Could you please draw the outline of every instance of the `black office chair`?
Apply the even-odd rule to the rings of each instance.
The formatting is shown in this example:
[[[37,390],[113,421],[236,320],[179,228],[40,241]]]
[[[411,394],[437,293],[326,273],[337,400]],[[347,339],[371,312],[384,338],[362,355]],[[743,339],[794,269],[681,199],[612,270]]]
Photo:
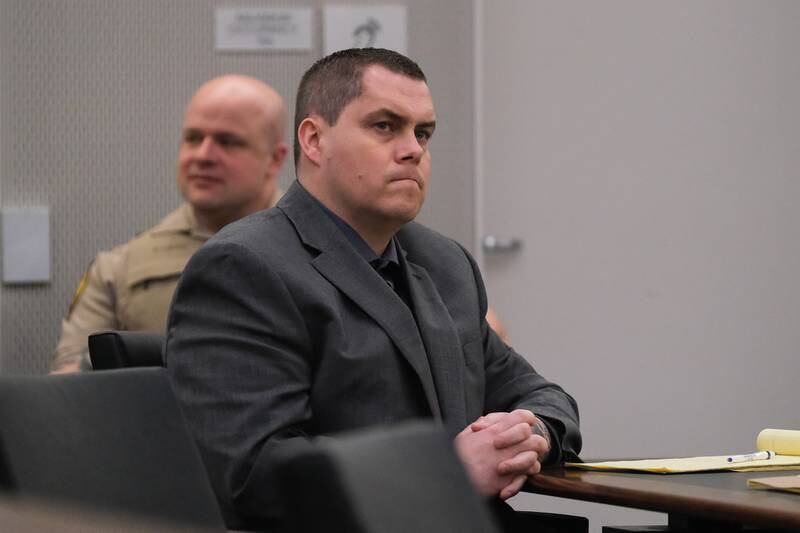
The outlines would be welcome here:
[[[4,533],[126,533],[195,533],[199,529],[152,517],[123,515],[84,508],[78,508],[74,505],[66,505],[48,500],[0,495],[0,530]]]
[[[516,511],[514,522],[517,530],[532,531],[539,533],[588,533],[589,526],[589,522],[588,518],[580,516],[535,511]]]
[[[134,331],[106,331],[90,335],[88,341],[91,362],[94,370],[103,370],[132,367],[163,366],[163,358],[162,353],[165,338],[163,334]]]
[[[387,429],[377,429],[319,442],[287,458],[279,469],[289,530],[294,533],[321,531],[328,533],[479,533],[493,533],[498,531],[486,506],[471,485],[464,470],[443,430],[431,424],[414,423]]]
[[[224,531],[224,523],[198,450],[185,424],[164,368],[114,370],[69,375],[0,377],[0,489],[11,495],[49,499],[101,510],[164,519],[198,529]]]

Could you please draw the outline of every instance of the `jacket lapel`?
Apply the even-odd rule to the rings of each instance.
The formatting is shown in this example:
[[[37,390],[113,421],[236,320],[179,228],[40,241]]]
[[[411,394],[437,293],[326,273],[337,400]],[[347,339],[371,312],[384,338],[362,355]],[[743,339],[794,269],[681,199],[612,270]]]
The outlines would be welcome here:
[[[314,248],[320,252],[312,261],[313,267],[332,284],[378,323],[409,363],[419,377],[428,403],[435,418],[441,419],[441,412],[431,369],[420,332],[410,310],[372,267],[360,257],[346,238],[303,188],[295,182],[278,205],[291,221],[304,244]]]
[[[447,425],[460,431],[467,424],[463,392],[463,376],[462,372],[464,361],[460,341],[447,309],[436,287],[425,269],[407,260],[404,252],[399,255],[405,264],[403,269],[407,274],[407,281],[418,327],[429,358],[433,379],[438,395],[443,419],[447,421]]]

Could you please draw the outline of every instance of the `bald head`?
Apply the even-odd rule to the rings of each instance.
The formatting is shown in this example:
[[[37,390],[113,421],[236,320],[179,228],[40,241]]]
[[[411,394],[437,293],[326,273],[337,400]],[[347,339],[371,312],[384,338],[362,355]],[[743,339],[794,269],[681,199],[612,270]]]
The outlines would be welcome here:
[[[254,78],[240,75],[225,75],[208,81],[198,89],[187,106],[184,119],[178,165],[178,184],[183,195],[191,205],[200,224],[213,231],[243,216],[271,206],[275,196],[277,176],[284,161],[287,149],[284,139],[286,112],[281,96],[268,85]]]
[[[287,116],[282,97],[271,87],[258,79],[243,75],[229,74],[214,78],[205,83],[196,91],[187,107],[187,113],[194,107],[214,102],[224,105],[231,104],[247,107],[261,118],[267,139],[271,142],[284,141]]]

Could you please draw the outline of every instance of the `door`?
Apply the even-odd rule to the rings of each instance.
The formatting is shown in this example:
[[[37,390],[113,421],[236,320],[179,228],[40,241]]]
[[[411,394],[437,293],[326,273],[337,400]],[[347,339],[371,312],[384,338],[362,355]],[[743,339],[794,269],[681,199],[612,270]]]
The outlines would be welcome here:
[[[800,47],[799,2],[756,3],[731,1],[677,2],[559,2],[508,0],[501,2],[476,1],[476,51],[478,242],[490,234],[496,246],[480,253],[491,303],[509,328],[512,344],[545,376],[563,385],[580,402],[585,457],[679,456],[753,451],[757,432],[765,427],[800,427],[795,407],[800,397],[795,381],[800,373],[800,238],[800,211],[795,205],[800,197],[800,72],[795,51]],[[606,523],[664,523],[660,515],[610,515],[598,506],[583,512]]]

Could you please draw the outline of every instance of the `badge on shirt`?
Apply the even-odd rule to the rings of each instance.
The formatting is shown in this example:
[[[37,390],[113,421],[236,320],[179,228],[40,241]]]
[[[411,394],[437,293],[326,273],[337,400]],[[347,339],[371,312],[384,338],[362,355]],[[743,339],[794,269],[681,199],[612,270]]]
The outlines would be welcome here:
[[[77,286],[70,305],[68,313],[68,317],[70,316],[81,297],[85,291],[88,285],[89,278],[89,274],[93,263],[90,263],[89,267],[86,270],[82,276]]]

